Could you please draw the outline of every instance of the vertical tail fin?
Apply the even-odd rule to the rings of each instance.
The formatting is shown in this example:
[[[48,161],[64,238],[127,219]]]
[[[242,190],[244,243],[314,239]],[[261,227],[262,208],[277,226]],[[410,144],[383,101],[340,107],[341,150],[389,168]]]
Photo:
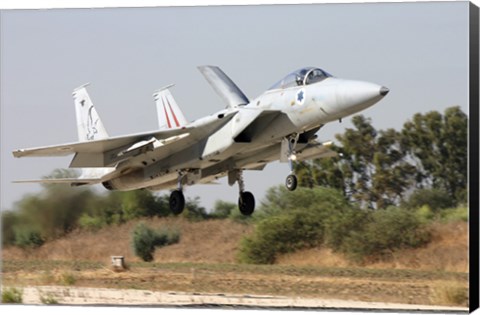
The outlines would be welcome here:
[[[86,87],[88,83],[77,88],[73,91],[73,95],[75,107],[79,142],[97,140],[108,138],[108,135],[100,118],[87,92]],[[114,169],[106,167],[107,168],[82,168],[80,179],[100,178]]]
[[[78,134],[79,141],[87,141],[103,139],[108,138],[108,135],[100,118],[91,101],[86,89],[88,83],[77,88],[73,92],[73,96],[75,105],[76,115]]]
[[[177,104],[168,88],[172,87],[174,85],[169,85],[154,92],[153,96],[156,103],[158,119],[159,127],[161,129],[177,128],[183,126],[184,126],[188,123],[186,119],[181,110]]]

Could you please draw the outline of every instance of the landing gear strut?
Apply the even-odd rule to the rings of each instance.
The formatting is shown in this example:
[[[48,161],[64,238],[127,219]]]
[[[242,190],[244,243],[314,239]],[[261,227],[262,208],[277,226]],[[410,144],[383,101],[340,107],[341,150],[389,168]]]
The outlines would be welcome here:
[[[294,150],[299,138],[299,134],[296,134],[291,136],[287,139],[288,141],[288,160],[290,169],[290,173],[287,177],[285,183],[286,188],[290,191],[294,191],[297,187],[297,185],[298,181],[296,176],[294,173],[294,167],[293,163],[296,159],[295,150]]]
[[[179,172],[178,181],[178,186],[177,190],[172,191],[169,200],[169,204],[171,212],[175,215],[178,215],[182,213],[184,209],[185,205],[185,198],[183,193],[182,180],[184,176],[181,172]]]
[[[238,170],[236,179],[238,183],[239,187],[239,198],[238,203],[239,209],[242,215],[249,216],[254,212],[255,206],[255,199],[252,193],[244,190],[244,186],[243,175],[241,170]]]

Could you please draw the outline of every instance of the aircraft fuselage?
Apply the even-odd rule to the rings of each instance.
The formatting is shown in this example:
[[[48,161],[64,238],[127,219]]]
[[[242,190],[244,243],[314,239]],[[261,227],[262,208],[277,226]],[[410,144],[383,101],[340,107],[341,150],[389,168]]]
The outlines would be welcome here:
[[[280,142],[293,134],[301,134],[320,127],[329,122],[335,121],[363,110],[376,103],[384,96],[379,93],[382,87],[372,83],[340,79],[329,77],[322,81],[309,85],[270,90],[257,97],[247,105],[215,113],[210,117],[225,117],[230,112],[235,112],[234,116],[223,126],[207,137],[198,140],[187,148],[161,159],[138,157],[137,168],[134,161],[129,161],[128,169],[137,169],[109,181],[106,187],[122,190],[132,190],[142,188],[157,190],[175,188],[178,183],[178,171],[186,172],[184,183],[190,185],[207,181],[224,176],[232,169],[247,169],[280,159]],[[264,126],[258,126],[254,136],[250,139],[238,139],[238,133],[248,125],[260,110],[278,110],[284,114],[270,120],[266,119]],[[273,148],[264,154],[249,159],[249,153],[255,154],[261,148]]]

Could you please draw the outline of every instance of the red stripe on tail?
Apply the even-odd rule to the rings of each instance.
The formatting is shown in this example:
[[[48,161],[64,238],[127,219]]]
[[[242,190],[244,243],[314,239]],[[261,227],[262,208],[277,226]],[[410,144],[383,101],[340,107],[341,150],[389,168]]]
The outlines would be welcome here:
[[[165,115],[167,120],[168,128],[171,128],[171,124],[169,119],[168,114],[166,110],[166,107],[162,96],[162,102],[164,110]]]
[[[179,126],[180,128],[180,125],[173,110],[172,109],[172,108],[168,100],[168,99],[167,97],[167,102],[171,112],[173,116],[175,122],[178,128]]]

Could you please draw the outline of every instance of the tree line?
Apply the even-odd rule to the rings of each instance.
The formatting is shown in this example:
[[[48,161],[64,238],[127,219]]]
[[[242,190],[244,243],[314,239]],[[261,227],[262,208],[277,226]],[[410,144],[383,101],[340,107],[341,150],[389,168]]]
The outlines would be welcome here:
[[[442,113],[434,110],[424,114],[418,113],[405,123],[400,131],[392,129],[378,130],[373,126],[371,120],[361,115],[352,117],[353,128],[347,128],[343,134],[336,134],[338,144],[332,145],[332,149],[338,153],[337,157],[296,164],[296,171],[299,177],[299,184],[305,187],[312,187],[316,185],[338,189],[351,201],[364,207],[379,209],[401,204],[409,194],[420,189],[436,191],[438,195],[450,200],[452,206],[461,203],[465,203],[467,199],[468,139],[468,116],[457,106],[448,108]]]

